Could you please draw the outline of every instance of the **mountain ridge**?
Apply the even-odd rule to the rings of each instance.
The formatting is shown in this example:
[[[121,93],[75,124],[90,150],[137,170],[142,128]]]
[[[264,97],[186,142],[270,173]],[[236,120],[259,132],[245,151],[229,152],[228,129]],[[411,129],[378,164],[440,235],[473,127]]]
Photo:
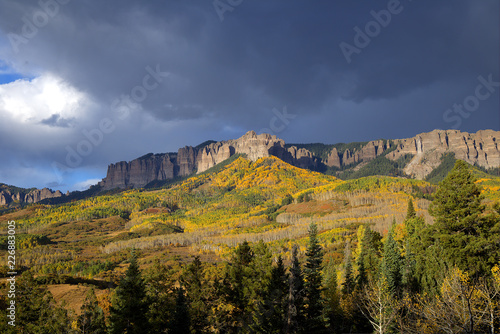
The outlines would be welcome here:
[[[443,154],[450,152],[455,154],[456,158],[487,169],[500,167],[500,152],[498,146],[500,139],[500,131],[480,130],[475,133],[462,132],[458,130],[434,130],[409,138],[388,140],[384,139],[344,144],[288,144],[274,135],[264,134],[257,135],[254,131],[250,131],[238,139],[217,142],[207,141],[205,146],[200,145],[196,147],[186,146],[173,153],[147,155],[129,162],[123,161],[108,165],[107,176],[98,184],[105,190],[117,188],[140,188],[154,181],[162,181],[203,172],[234,155],[240,153],[244,154],[253,161],[263,157],[274,156],[297,167],[318,171],[333,170],[333,172],[347,168],[358,169],[360,164],[369,162],[383,155],[389,160],[398,161],[398,159],[409,160],[402,170],[408,177],[423,179],[440,165]],[[314,149],[308,150],[313,145],[323,145],[321,154],[313,153]]]
[[[240,138],[217,142],[210,139],[194,147],[186,146],[175,152],[154,154],[149,153],[128,162],[124,161],[109,164],[106,177],[87,192],[94,194],[106,192],[116,189],[139,188],[154,184],[164,184],[176,179],[199,174],[221,163],[236,154],[242,154],[254,162],[259,158],[274,156],[294,166],[336,176],[340,178],[371,175],[380,175],[380,166],[389,166],[394,171],[384,175],[403,176],[419,179],[424,179],[442,163],[442,157],[450,153],[456,158],[485,169],[500,168],[500,153],[498,145],[500,138],[500,131],[480,130],[475,133],[462,132],[458,130],[434,130],[408,138],[387,140],[381,139],[364,142],[329,144],[314,143],[310,144],[286,144],[285,141],[269,134],[257,134],[253,131],[249,131]],[[86,197],[86,192],[63,193],[46,188],[40,189],[33,188],[27,189],[0,184],[0,205],[4,206],[45,201],[58,202]],[[376,162],[381,159],[381,163],[371,166]],[[365,171],[369,167],[373,167],[369,172]]]
[[[62,192],[58,190],[54,191],[52,189],[46,188],[41,189],[31,188],[26,189],[14,186],[7,185],[2,183],[0,186],[0,206],[4,205],[8,205],[14,202],[19,203],[36,203],[48,198],[52,198],[65,196]],[[69,193],[65,194],[69,196]]]

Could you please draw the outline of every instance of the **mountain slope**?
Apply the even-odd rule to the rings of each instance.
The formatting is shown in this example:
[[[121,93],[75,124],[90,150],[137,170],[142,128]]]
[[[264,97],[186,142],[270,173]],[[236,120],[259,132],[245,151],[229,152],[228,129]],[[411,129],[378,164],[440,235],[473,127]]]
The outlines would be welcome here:
[[[192,255],[201,255],[213,261],[225,257],[231,248],[244,241],[255,242],[262,240],[267,243],[273,252],[288,257],[292,244],[297,243],[304,252],[309,223],[315,222],[318,226],[320,240],[324,247],[335,249],[341,255],[345,241],[356,237],[356,230],[361,225],[370,225],[373,230],[386,233],[395,218],[399,222],[405,218],[408,199],[412,198],[418,215],[423,216],[429,224],[433,221],[427,210],[436,186],[425,181],[397,177],[373,176],[344,181],[331,176],[295,167],[272,156],[252,161],[240,156],[227,163],[158,190],[132,189],[113,194],[96,196],[60,205],[37,204],[2,216],[5,221],[16,220],[16,238],[19,242],[18,256],[20,265],[30,267],[39,275],[64,274],[88,277],[90,271],[93,276],[114,280],[117,274],[114,268],[125,260],[130,248],[140,249],[141,257],[149,259],[173,257],[187,259]],[[474,169],[487,199],[485,203],[490,206],[500,201],[500,179]],[[0,229],[0,256],[6,246],[6,223]]]
[[[380,232],[388,228],[394,215],[402,217],[406,209],[406,202],[410,195],[419,198],[416,202],[419,212],[427,216],[425,209],[429,203],[423,196],[433,190],[433,186],[423,181],[386,177],[371,177],[357,180],[343,181],[331,176],[295,167],[275,157],[262,158],[254,161],[239,157],[226,166],[194,176],[173,185],[169,188],[150,191],[135,189],[109,195],[102,195],[57,206],[38,205],[16,219],[19,234],[31,231],[45,235],[62,247],[66,244],[83,249],[82,254],[110,254],[129,247],[148,249],[171,245],[189,246],[190,252],[205,251],[223,252],[230,247],[244,240],[254,241],[265,240],[280,248],[290,240],[303,238],[307,233],[307,227],[312,219],[318,222],[321,231],[329,230],[328,235],[341,237],[363,222],[373,224]],[[74,233],[62,232],[75,229]]]

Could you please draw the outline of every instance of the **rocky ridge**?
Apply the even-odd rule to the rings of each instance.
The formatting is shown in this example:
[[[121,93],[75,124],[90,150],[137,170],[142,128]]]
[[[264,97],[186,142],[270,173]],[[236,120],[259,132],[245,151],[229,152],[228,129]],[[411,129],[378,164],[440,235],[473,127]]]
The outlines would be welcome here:
[[[472,165],[476,164],[487,169],[500,167],[500,152],[499,148],[500,136],[500,131],[486,130],[481,130],[475,133],[460,132],[459,130],[435,130],[431,132],[419,134],[413,138],[396,140],[397,146],[395,150],[387,155],[388,158],[395,160],[406,154],[411,154],[415,156],[404,169],[405,173],[419,179],[423,178],[439,165],[441,156],[446,153],[451,152],[455,154],[455,158],[462,160]]]
[[[291,164],[304,168],[314,168],[318,160],[309,151],[295,147],[285,148],[285,142],[273,135],[265,134],[257,135],[254,131],[250,131],[238,139],[211,143],[200,148],[188,146],[179,149],[177,153],[149,154],[129,162],[122,161],[108,166],[107,176],[98,184],[105,190],[130,187],[135,188],[142,187],[153,181],[165,181],[177,177],[187,176],[196,173],[200,173],[214,166],[235,154],[245,154],[250,159],[254,161],[262,157],[275,156]]]
[[[286,147],[284,141],[273,135],[265,134],[257,134],[251,130],[238,139],[211,143],[200,148],[188,146],[179,149],[177,153],[150,154],[128,162],[124,161],[109,165],[106,177],[98,184],[105,190],[116,188],[142,187],[153,181],[161,181],[202,172],[238,153],[242,153],[254,161],[262,157],[275,156],[286,162],[298,167],[316,170],[322,165],[329,167],[343,168],[368,162],[382,155],[393,161],[407,155],[414,156],[404,169],[405,173],[421,180],[440,164],[442,154],[449,152],[455,153],[455,157],[471,164],[476,164],[485,168],[500,167],[500,153],[498,145],[500,138],[500,131],[483,130],[471,134],[454,130],[435,130],[431,132],[419,134],[411,138],[391,140],[374,140],[354,148],[341,151],[333,147],[325,160],[316,156],[309,150],[295,146]]]
[[[8,205],[13,202],[24,203],[36,203],[48,198],[60,197],[65,196],[60,190],[54,191],[48,188],[27,190],[25,189],[14,190],[7,187],[0,190],[0,205]]]

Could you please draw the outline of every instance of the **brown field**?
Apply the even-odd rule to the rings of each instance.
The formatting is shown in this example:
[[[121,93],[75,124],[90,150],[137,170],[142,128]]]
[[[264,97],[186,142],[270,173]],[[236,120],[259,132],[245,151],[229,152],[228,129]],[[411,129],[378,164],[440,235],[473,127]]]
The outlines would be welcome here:
[[[56,301],[60,304],[64,305],[68,309],[74,311],[77,315],[81,314],[81,307],[83,304],[87,293],[90,289],[90,287],[83,285],[57,284],[52,285],[47,285],[48,289],[51,293]],[[98,300],[107,294],[109,294],[109,290],[103,290],[95,289],[95,293],[98,299]]]

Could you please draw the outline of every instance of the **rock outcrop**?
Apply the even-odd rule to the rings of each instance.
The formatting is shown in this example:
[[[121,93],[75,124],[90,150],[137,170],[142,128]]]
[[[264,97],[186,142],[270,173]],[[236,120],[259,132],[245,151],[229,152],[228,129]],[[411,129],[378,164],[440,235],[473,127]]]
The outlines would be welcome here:
[[[24,203],[36,203],[48,198],[60,197],[65,195],[58,190],[57,191],[53,191],[47,188],[39,189],[27,189],[17,188],[9,189],[9,186],[3,186],[0,192],[0,205],[8,205],[13,202]]]
[[[317,165],[318,159],[314,157],[312,153],[302,148],[292,147],[286,149],[284,141],[273,135],[265,134],[257,135],[254,131],[250,131],[238,139],[211,143],[200,148],[194,148],[189,146],[179,149],[177,153],[159,154],[150,154],[128,162],[124,161],[109,165],[106,177],[98,184],[105,190],[116,188],[135,188],[142,187],[153,181],[163,181],[179,176],[186,176],[195,173],[200,173],[218,164],[236,154],[244,154],[250,159],[254,161],[262,157],[275,156],[289,163],[302,168],[312,168]]]
[[[397,146],[396,150],[388,154],[388,158],[395,160],[406,154],[411,154],[415,156],[405,168],[406,173],[420,179],[427,175],[440,164],[442,155],[449,152],[455,154],[455,158],[463,160],[472,165],[476,164],[487,169],[500,166],[500,151],[498,146],[500,139],[500,132],[491,130],[483,130],[473,133],[461,132],[457,130],[435,130],[431,132],[419,134],[413,138],[396,140]]]
[[[171,153],[165,154],[149,154],[140,158],[128,162],[122,161],[108,166],[107,176],[99,184],[104,190],[116,188],[141,187],[153,181],[162,181],[170,179],[180,175],[179,170],[179,165],[177,162],[178,154]],[[188,169],[187,163],[188,159],[184,156],[182,165],[184,169]],[[180,149],[180,151],[185,149]]]
[[[37,189],[33,190],[27,194],[26,195],[24,199],[24,202],[29,203],[34,203],[39,202],[45,199],[64,196],[62,192],[58,190],[54,191],[51,191],[53,190],[46,188],[42,188],[44,189]]]
[[[374,140],[376,141],[371,141],[363,145],[358,149],[347,149],[340,153],[337,148],[333,148],[328,155],[327,159],[323,163],[330,167],[336,167],[338,168],[372,160],[384,153],[387,150],[391,148],[394,144],[389,141],[383,140]]]
[[[455,130],[435,130],[431,132],[418,134],[414,137],[405,139],[398,139],[389,141],[381,140],[371,141],[352,151],[348,149],[341,153],[334,147],[324,163],[328,166],[340,168],[341,167],[370,161],[385,153],[388,159],[395,160],[409,154],[414,156],[404,170],[406,174],[422,179],[440,164],[442,155],[448,153],[454,153],[456,159],[461,159],[472,165],[476,164],[487,169],[500,166],[500,153],[498,145],[500,140],[500,132],[491,130],[482,130],[472,134]]]

